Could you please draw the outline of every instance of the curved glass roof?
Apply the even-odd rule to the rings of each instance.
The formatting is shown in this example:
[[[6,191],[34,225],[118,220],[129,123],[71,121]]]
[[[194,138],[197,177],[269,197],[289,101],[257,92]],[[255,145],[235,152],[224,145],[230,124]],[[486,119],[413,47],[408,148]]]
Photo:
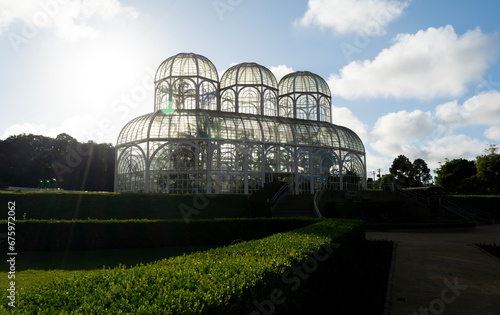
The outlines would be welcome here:
[[[286,95],[293,93],[319,93],[331,97],[331,92],[329,87],[326,81],[320,76],[308,71],[297,71],[286,75],[280,80],[279,85],[279,96]]]
[[[179,53],[167,59],[158,67],[155,78],[155,82],[170,77],[198,77],[214,81],[218,81],[218,74],[216,68],[210,60],[204,56],[192,53]]]
[[[117,142],[117,146],[140,142],[142,141],[199,138],[220,141],[226,140],[260,142],[268,144],[274,143],[294,145],[308,145],[330,147],[364,152],[364,146],[360,139],[354,132],[347,128],[322,121],[311,121],[280,117],[263,116],[248,114],[220,112],[205,110],[177,110],[170,115],[161,110],[156,112],[138,117],[127,123],[120,133]]]
[[[220,85],[220,89],[226,88],[231,86],[242,85],[262,85],[276,89],[278,88],[277,80],[272,72],[267,68],[263,66],[256,63],[250,63],[241,63],[230,68],[222,75]]]

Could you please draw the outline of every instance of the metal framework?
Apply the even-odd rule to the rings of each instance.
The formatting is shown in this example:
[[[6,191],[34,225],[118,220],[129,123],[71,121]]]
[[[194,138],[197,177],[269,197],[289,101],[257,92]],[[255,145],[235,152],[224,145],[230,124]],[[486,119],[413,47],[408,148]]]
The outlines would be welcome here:
[[[276,180],[289,181],[293,193],[313,193],[322,185],[328,184],[332,188],[353,190],[364,189],[366,185],[366,165],[364,145],[359,138],[351,129],[331,124],[330,91],[326,82],[316,74],[304,71],[287,74],[278,84],[270,69],[255,63],[242,63],[229,68],[223,75],[219,83],[217,71],[213,64],[205,57],[191,53],[181,53],[165,60],[158,68],[155,79],[155,111],[134,119],[124,126],[117,139],[115,191],[170,193],[222,193],[249,194],[259,189],[264,183]]]

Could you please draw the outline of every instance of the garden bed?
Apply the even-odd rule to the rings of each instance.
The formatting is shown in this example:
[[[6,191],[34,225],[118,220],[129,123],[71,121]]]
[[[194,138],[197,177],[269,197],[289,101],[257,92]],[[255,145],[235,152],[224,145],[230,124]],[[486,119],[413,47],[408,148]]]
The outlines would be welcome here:
[[[323,258],[342,264],[350,260],[364,239],[364,232],[362,222],[349,220],[323,220],[317,223],[295,230],[277,234],[261,239],[163,260],[147,265],[142,265],[129,268],[121,267],[90,272],[85,274],[77,274],[73,278],[50,282],[30,290],[17,293],[16,313],[28,313],[51,314],[64,312],[93,313],[163,313],[186,314],[200,313],[209,314],[231,314],[250,313],[257,310],[257,305],[263,305],[270,299],[275,302],[276,309],[288,313],[293,309],[294,303],[302,300],[300,296],[312,296],[307,292],[310,286],[299,280],[296,267],[307,273],[319,276],[324,267]],[[7,298],[3,297],[0,312],[11,311],[7,306]],[[317,268],[312,268],[313,261],[311,257],[315,257]]]

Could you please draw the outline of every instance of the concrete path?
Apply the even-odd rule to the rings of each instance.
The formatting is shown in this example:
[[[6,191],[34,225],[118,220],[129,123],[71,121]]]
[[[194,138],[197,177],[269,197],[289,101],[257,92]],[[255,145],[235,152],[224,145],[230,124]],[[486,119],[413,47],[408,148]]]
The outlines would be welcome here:
[[[406,314],[441,314],[500,315],[500,260],[486,253],[474,246],[475,243],[493,243],[500,244],[500,224],[496,225],[478,226],[474,231],[464,232],[366,232],[366,239],[384,239],[393,240],[396,244],[396,251],[395,264],[392,281],[390,315]]]

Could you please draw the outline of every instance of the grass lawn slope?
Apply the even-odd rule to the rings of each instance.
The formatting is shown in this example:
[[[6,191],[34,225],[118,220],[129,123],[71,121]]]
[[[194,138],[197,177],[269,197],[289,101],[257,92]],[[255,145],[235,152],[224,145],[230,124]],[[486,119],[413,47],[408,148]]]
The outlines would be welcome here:
[[[256,301],[266,300],[280,292],[280,301],[287,302],[280,306],[285,309],[293,306],[293,301],[297,301],[301,280],[297,274],[297,268],[302,268],[302,272],[321,272],[321,267],[311,268],[311,263],[322,264],[320,258],[344,260],[350,258],[364,239],[363,222],[357,221],[328,219],[288,232],[275,234],[265,238],[162,260],[146,265],[141,265],[130,268],[120,267],[76,274],[68,279],[57,280],[17,293],[15,314],[28,314],[83,313],[87,314],[104,313],[121,314],[125,313],[144,314],[236,314],[251,313],[256,307]],[[7,305],[7,297],[3,296],[0,312],[13,312]],[[332,243],[338,244],[333,251]]]

